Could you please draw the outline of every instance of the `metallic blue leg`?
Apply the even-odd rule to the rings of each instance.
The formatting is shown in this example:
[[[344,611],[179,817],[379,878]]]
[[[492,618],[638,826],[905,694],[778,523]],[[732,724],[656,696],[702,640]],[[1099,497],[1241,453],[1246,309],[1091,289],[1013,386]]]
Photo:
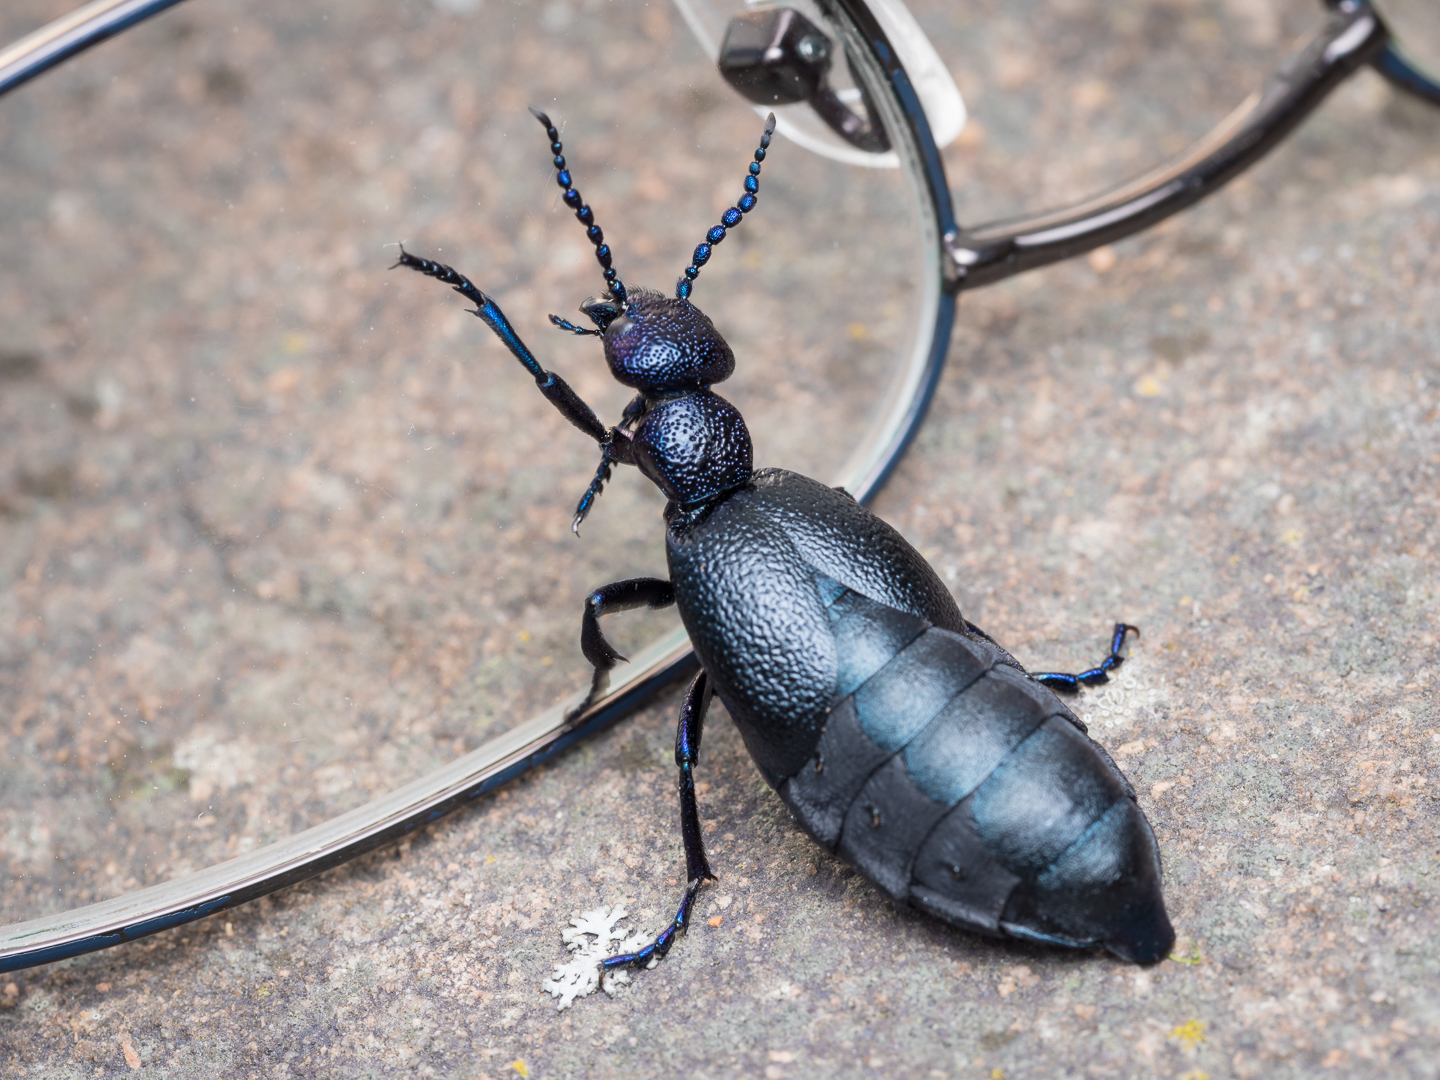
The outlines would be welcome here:
[[[399,259],[391,268],[404,266],[451,285],[454,290],[476,305],[473,313],[484,321],[533,377],[539,390],[566,419],[602,446],[611,435],[593,411],[560,376],[543,368],[519,336],[501,309],[466,277],[447,265],[410,254],[401,245]]]
[[[1119,667],[1126,659],[1120,652],[1124,645],[1127,635],[1132,632],[1139,638],[1140,632],[1138,627],[1118,622],[1114,628],[1109,655],[1097,667],[1075,674],[1049,672],[1045,673],[1031,673],[1035,680],[1058,692],[1077,693],[1081,685],[1093,686],[1109,682],[1109,672]]]
[[[704,720],[713,693],[702,670],[691,684],[681,711],[677,732],[675,759],[680,771],[678,785],[681,807],[681,829],[686,858],[688,884],[672,923],[658,936],[655,942],[636,952],[607,958],[601,963],[604,971],[643,967],[667,954],[676,937],[688,928],[691,910],[696,894],[706,880],[716,880],[705,854],[692,772],[697,763]]]
[[[581,646],[583,655],[596,669],[611,670],[617,663],[626,660],[605,639],[599,625],[599,618],[608,614],[636,609],[643,606],[653,610],[668,607],[675,602],[674,586],[668,580],[651,578],[636,578],[605,585],[595,590],[586,598],[582,624]]]

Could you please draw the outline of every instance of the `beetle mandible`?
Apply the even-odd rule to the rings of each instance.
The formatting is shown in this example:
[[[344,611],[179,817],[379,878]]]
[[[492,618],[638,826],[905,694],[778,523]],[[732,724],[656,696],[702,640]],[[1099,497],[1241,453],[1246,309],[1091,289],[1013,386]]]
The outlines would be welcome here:
[[[1166,956],[1175,937],[1162,900],[1159,848],[1126,777],[1056,694],[1107,681],[1134,626],[1116,625],[1106,659],[1082,674],[1029,673],[988,635],[967,621],[933,569],[898,533],[842,491],[782,469],[753,469],[751,438],[739,412],[710,388],[734,372],[735,355],[708,317],[689,300],[695,281],[716,247],[757,204],[760,174],[776,121],[770,114],[739,198],[698,245],[672,296],[623,284],[593,213],[573,185],[557,130],[544,113],[531,109],[546,131],[563,200],[586,228],[608,289],[579,305],[594,329],[551,315],[552,324],[576,335],[599,336],[613,377],[639,392],[609,429],[562,378],[541,366],[494,301],[452,267],[402,251],[398,263],[452,285],[522,364],[561,414],[598,444],[602,460],[574,515],[576,533],[617,464],[634,465],[666,494],[668,578],[636,578],[599,587],[585,600],[580,648],[596,671],[587,703],[601,696],[619,656],[600,631],[601,616],[634,608],[677,606],[701,667],[681,706],[675,750],[687,884],[673,922],[645,949],[605,959],[604,968],[638,967],[664,956],[687,926],[698,889],[713,876],[703,845],[694,778],[707,706],[718,693],[759,769],[807,833],[893,898],[970,931],[1071,947],[1101,946],[1125,960],[1149,964]]]

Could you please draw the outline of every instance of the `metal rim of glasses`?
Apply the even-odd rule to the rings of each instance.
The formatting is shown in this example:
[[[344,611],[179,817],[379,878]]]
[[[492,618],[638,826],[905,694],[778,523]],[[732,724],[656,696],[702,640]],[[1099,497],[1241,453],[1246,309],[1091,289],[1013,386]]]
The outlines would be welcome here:
[[[898,462],[925,416],[944,365],[958,292],[1089,251],[1149,227],[1217,190],[1273,148],[1350,75],[1368,64],[1404,92],[1440,107],[1440,84],[1407,60],[1369,0],[1325,0],[1330,12],[1323,26],[1282,65],[1266,84],[1182,156],[1106,193],[1060,210],[961,229],[955,221],[943,165],[915,89],[866,0],[820,0],[819,7],[845,41],[923,208],[922,245],[927,263],[919,333],[879,419],[837,481],[863,502],[874,497]],[[421,828],[613,724],[695,668],[684,631],[676,631],[641,651],[608,693],[570,725],[563,718],[583,697],[583,690],[442,768],[389,794],[276,844],[177,879],[68,912],[0,928],[0,972],[32,967],[129,941],[219,912],[299,882]],[[60,62],[176,4],[181,0],[96,0],[0,51],[0,94],[6,93]]]
[[[0,972],[28,968],[127,942],[225,910],[294,884],[414,832],[606,728],[695,668],[685,631],[677,630],[636,654],[605,696],[570,724],[564,717],[584,699],[581,691],[439,769],[362,806],[274,844],[183,877],[88,906],[0,928]],[[919,202],[925,265],[915,341],[894,379],[881,414],[835,482],[863,501],[874,496],[898,462],[922,420],[941,373],[953,323],[955,297],[945,289],[943,237],[955,229],[943,168],[922,109],[899,61],[861,0],[836,0],[825,8],[839,33],[860,52],[859,64]],[[101,0],[37,33],[26,78],[180,1],[175,0]],[[0,54],[0,92],[20,84],[13,48]]]

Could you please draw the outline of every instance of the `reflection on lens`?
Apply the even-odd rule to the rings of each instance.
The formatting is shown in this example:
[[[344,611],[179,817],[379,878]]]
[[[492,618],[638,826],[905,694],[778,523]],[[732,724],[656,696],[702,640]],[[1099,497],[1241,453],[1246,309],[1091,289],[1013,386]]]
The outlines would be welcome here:
[[[570,318],[602,285],[591,246],[554,186],[547,142],[525,106],[542,106],[561,128],[567,161],[628,283],[670,290],[698,238],[736,198],[760,121],[725,85],[669,9],[492,3],[397,12],[391,6],[183,7],[55,70],[0,103],[0,242],[15,273],[0,281],[6,336],[0,361],[0,533],[6,578],[0,600],[0,691],[7,770],[0,798],[7,913],[18,920],[121,894],[271,843],[419,777],[584,686],[590,675],[577,649],[581,599],[599,583],[665,572],[660,499],[648,482],[621,469],[575,541],[569,519],[597,464],[593,445],[564,424],[459,298],[414,275],[386,274],[399,242],[453,264],[498,299],[530,346],[613,424],[629,395],[610,378],[597,341],[554,332],[546,314]],[[738,370],[725,389],[751,423],[757,462],[832,477],[862,440],[918,337],[926,263],[913,188],[904,172],[848,167],[776,141],[759,204],[709,262],[693,297],[735,348]],[[612,631],[628,655],[675,623],[668,613],[635,613]],[[17,37],[24,12],[5,11],[0,38]]]

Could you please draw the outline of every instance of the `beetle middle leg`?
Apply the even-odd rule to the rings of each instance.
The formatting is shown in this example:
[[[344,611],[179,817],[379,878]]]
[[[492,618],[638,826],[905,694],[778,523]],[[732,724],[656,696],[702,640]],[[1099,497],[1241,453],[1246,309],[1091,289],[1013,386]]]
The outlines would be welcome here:
[[[609,671],[626,659],[609,644],[599,626],[599,618],[606,614],[646,607],[653,610],[668,607],[675,602],[674,587],[668,580],[652,578],[636,578],[605,585],[593,591],[586,599],[582,620],[581,651],[594,668],[591,688],[583,702],[570,713],[570,720],[578,717],[606,692],[609,684]]]
[[[1128,634],[1133,632],[1138,638],[1141,634],[1139,628],[1129,624],[1117,623],[1113,630],[1109,655],[1096,667],[1076,674],[1050,672],[1033,674],[1034,679],[1053,690],[1068,693],[1077,693],[1081,685],[1094,686],[1109,682],[1109,673],[1121,665],[1125,659],[1121,652]]]
[[[607,971],[628,967],[643,967],[667,954],[677,934],[687,930],[695,896],[706,880],[715,880],[705,853],[696,797],[693,769],[697,765],[704,720],[714,692],[703,669],[691,683],[682,707],[677,728],[675,759],[680,771],[677,785],[681,810],[681,829],[687,867],[687,886],[672,923],[649,945],[636,952],[609,957],[602,961],[602,969]]]

